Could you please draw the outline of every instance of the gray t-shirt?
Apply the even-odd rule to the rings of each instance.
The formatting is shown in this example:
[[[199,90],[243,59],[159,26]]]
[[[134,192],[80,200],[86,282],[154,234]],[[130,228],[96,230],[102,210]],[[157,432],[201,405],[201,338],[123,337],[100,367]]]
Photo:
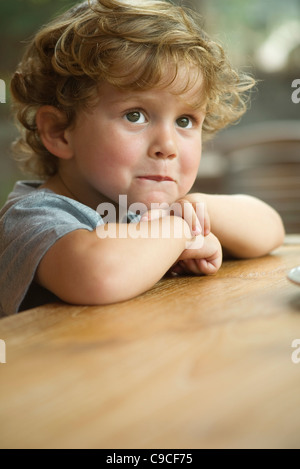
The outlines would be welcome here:
[[[9,315],[50,302],[59,300],[53,294],[38,285],[34,281],[35,273],[40,261],[48,250],[58,239],[75,230],[82,229],[92,231],[99,225],[104,223],[100,215],[94,210],[72,199],[57,194],[47,189],[38,189],[42,182],[21,181],[16,184],[5,205],[0,212],[0,317]]]

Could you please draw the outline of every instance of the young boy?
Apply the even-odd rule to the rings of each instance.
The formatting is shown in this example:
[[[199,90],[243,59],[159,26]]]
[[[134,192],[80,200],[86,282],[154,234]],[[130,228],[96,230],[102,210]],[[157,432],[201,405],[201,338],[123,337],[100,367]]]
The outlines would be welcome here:
[[[197,15],[165,1],[91,0],[78,5],[39,31],[29,46],[12,80],[11,88],[22,134],[16,146],[19,161],[44,180],[37,182],[18,182],[0,214],[0,315],[9,315],[40,304],[59,299],[69,303],[91,305],[112,303],[129,299],[149,289],[169,270],[176,273],[209,274],[217,272],[222,263],[222,250],[234,257],[251,257],[264,255],[283,243],[284,231],[280,217],[273,209],[257,199],[243,195],[229,196],[189,194],[196,177],[200,161],[202,140],[240,117],[245,111],[245,92],[253,86],[253,80],[232,70],[221,47],[210,40],[202,31]],[[121,217],[120,197],[125,198],[129,210],[125,219]],[[117,217],[107,223],[106,216],[112,206]]]

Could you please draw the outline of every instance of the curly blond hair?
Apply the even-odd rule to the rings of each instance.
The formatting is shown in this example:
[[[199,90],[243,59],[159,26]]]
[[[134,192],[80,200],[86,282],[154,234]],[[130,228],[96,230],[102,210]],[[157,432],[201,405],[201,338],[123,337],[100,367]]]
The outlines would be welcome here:
[[[64,13],[39,31],[29,45],[12,79],[11,88],[15,112],[20,124],[21,136],[14,144],[16,157],[25,170],[43,177],[49,177],[57,172],[59,160],[42,145],[36,123],[36,112],[42,105],[53,105],[66,114],[66,128],[73,124],[79,110],[87,108],[95,103],[103,80],[121,89],[133,89],[146,90],[162,84],[166,87],[175,80],[180,67],[196,67],[203,78],[201,93],[205,92],[206,106],[206,115],[203,127],[204,139],[239,119],[246,109],[248,90],[255,84],[252,78],[234,71],[226,58],[222,47],[208,38],[201,28],[201,17],[194,11],[159,0],[87,0]],[[170,77],[167,84],[165,76]]]

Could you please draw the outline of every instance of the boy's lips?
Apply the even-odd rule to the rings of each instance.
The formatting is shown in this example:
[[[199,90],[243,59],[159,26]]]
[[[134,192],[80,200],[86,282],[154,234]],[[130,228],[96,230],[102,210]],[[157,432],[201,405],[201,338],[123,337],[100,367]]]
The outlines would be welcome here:
[[[145,175],[143,176],[139,176],[138,179],[142,179],[159,182],[163,182],[167,181],[171,182],[175,182],[176,181],[172,178],[168,176],[156,175]]]

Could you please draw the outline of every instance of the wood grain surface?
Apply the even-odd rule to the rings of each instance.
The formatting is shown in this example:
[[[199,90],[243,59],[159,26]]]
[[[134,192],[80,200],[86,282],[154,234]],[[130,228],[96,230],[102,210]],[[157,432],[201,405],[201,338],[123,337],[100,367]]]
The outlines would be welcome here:
[[[226,261],[217,275],[209,277],[187,277],[164,278],[148,292],[130,301],[102,307],[89,307],[60,304],[47,305],[0,320],[0,338],[6,342],[6,363],[0,365],[0,448],[272,448],[300,448],[300,364],[292,360],[293,340],[300,337],[300,288],[287,280],[287,271],[300,264],[300,236],[288,237],[284,246],[267,257],[252,260]]]

